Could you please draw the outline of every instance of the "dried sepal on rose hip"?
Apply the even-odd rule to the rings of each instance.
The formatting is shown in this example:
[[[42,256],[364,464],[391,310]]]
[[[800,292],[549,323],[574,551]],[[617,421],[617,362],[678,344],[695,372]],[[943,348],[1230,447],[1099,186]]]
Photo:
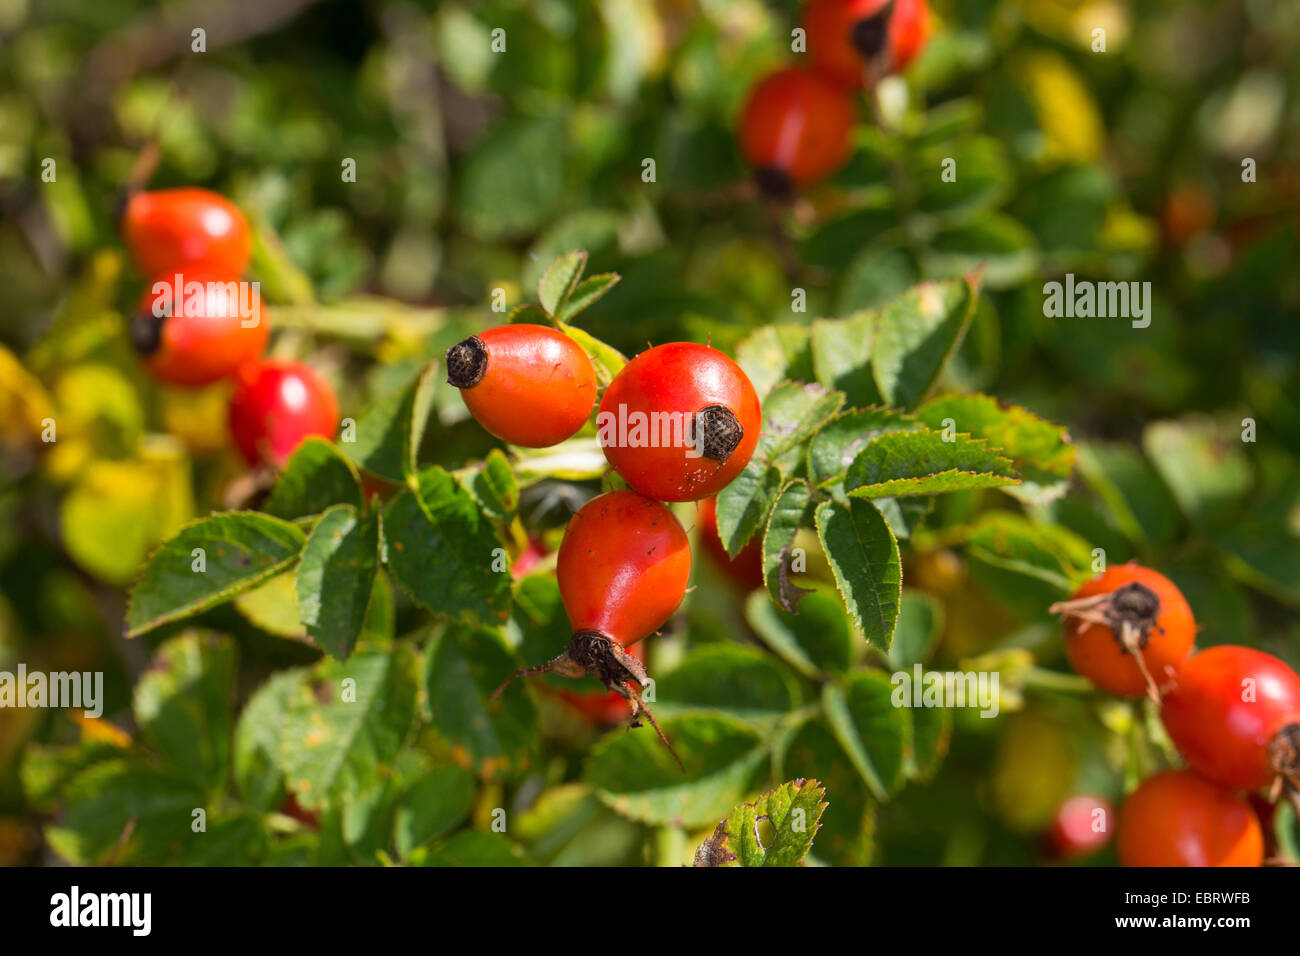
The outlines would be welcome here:
[[[1170,683],[1178,667],[1191,651],[1195,640],[1195,622],[1190,608],[1178,588],[1165,576],[1132,562],[1111,568],[1081,586],[1069,600],[1052,605],[1049,611],[1063,616],[1067,656],[1073,669],[1105,692],[1134,699],[1145,694],[1159,701],[1161,690]]]
[[[596,399],[597,385],[596,372],[587,354],[574,340],[555,329],[540,325],[519,323],[492,328],[463,340],[446,351],[448,382],[459,389],[463,400],[476,421],[494,436],[517,446],[537,448],[558,444],[574,434],[586,423]]]
[[[608,462],[633,489],[663,502],[691,501],[712,496],[731,482],[748,464],[758,442],[762,410],[756,392],[743,370],[724,353],[705,344],[679,342],[656,346],[635,356],[615,377],[605,391],[597,417],[598,437]]]
[[[1190,767],[1218,784],[1250,791],[1271,785],[1273,800],[1284,792],[1300,808],[1296,794],[1300,792],[1300,676],[1281,659],[1255,649],[1233,645],[1221,645],[1198,652],[1183,663],[1162,702],[1161,717],[1171,739]]]
[[[567,650],[544,665],[518,670],[493,693],[494,698],[515,678],[549,673],[574,679],[592,675],[630,704],[632,727],[644,716],[677,760],[677,756],[641,697],[649,681],[643,663],[626,649],[654,633],[670,618],[685,596],[690,574],[691,560],[688,538],[679,521],[662,503],[625,489],[601,495],[584,504],[572,517],[557,555],[557,576],[562,599],[573,633]]]

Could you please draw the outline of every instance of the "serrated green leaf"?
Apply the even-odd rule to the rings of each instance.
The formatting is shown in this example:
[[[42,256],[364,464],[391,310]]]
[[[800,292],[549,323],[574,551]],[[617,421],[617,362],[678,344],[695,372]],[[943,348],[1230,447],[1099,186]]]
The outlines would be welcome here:
[[[570,295],[555,315],[560,324],[566,324],[605,295],[620,281],[621,277],[615,273],[603,273],[588,277],[575,286]]]
[[[909,723],[908,711],[892,704],[893,689],[890,676],[878,671],[867,671],[848,676],[843,685],[829,684],[823,688],[823,710],[830,728],[876,799],[884,802],[903,782],[905,750]]]
[[[319,514],[332,505],[348,503],[359,510],[362,506],[362,491],[358,474],[352,462],[331,442],[316,436],[309,436],[296,449],[280,475],[262,510],[274,516],[287,519]]]
[[[127,614],[127,637],[133,637],[216,606],[270,578],[296,560],[306,540],[302,531],[293,524],[255,512],[233,512],[197,520],[154,552],[131,591]]]
[[[801,674],[812,679],[821,679],[830,674],[842,673],[850,667],[853,656],[853,637],[840,601],[830,593],[813,591],[801,601],[799,614],[791,614],[776,608],[764,594],[755,592],[747,599],[745,607],[746,619],[765,645]]]
[[[910,716],[906,750],[905,768],[907,777],[911,780],[922,782],[932,779],[940,768],[947,753],[953,730],[953,711],[947,707],[915,707],[906,711]]]
[[[949,441],[936,431],[889,432],[871,441],[850,465],[844,480],[846,493],[855,498],[879,498],[918,495],[931,495],[957,491],[1017,484],[1020,480],[1009,460],[988,449],[984,443],[958,436]]]
[[[134,690],[133,711],[144,736],[175,774],[209,792],[222,788],[227,770],[232,723],[232,701],[234,693],[235,653],[233,642],[217,634],[184,633],[164,643]]]
[[[827,387],[844,392],[849,406],[863,406],[877,404],[883,400],[873,375],[871,359],[881,319],[879,311],[864,310],[841,319],[818,319],[813,322],[811,334],[812,361],[817,381]]]
[[[322,514],[304,548],[296,579],[297,599],[301,621],[316,644],[336,659],[345,660],[350,654],[365,625],[378,564],[379,518],[374,512],[360,516],[351,505],[335,505]]]
[[[769,515],[761,542],[764,585],[772,600],[785,611],[795,613],[801,598],[810,591],[796,585],[791,578],[793,571],[793,546],[796,535],[802,525],[813,495],[807,483],[800,479],[788,483],[778,495]]]
[[[911,416],[894,410],[881,408],[848,409],[824,425],[811,440],[808,451],[808,477],[815,487],[825,487],[842,481],[852,461],[871,441],[888,432],[919,430],[922,426]]]
[[[418,604],[439,615],[466,623],[497,624],[509,607],[510,575],[492,570],[501,545],[489,521],[469,494],[444,471],[436,466],[420,472],[417,489],[403,492],[389,504],[382,521],[388,567],[399,586]]]
[[[868,642],[888,653],[900,607],[902,571],[897,542],[893,533],[878,509],[870,501],[852,500],[846,504],[835,502],[823,502],[816,510],[815,523],[822,546],[834,574],[838,590],[851,617],[862,630]]]
[[[630,733],[607,735],[595,746],[587,762],[585,780],[594,787],[600,799],[621,815],[652,824],[672,824],[689,827],[701,826],[720,819],[747,792],[761,773],[765,755],[761,740],[756,732],[737,719],[715,714],[695,713],[660,722],[663,730],[681,759],[685,774],[649,727]]]
[[[588,254],[583,250],[574,250],[558,257],[553,261],[539,280],[538,293],[542,308],[551,316],[558,318],[561,309],[580,280],[586,265]]]
[[[495,701],[489,697],[516,670],[516,663],[495,632],[452,629],[441,634],[430,649],[424,681],[430,720],[441,736],[460,752],[481,776],[492,777],[509,770],[521,770],[531,765],[537,743],[537,715],[521,681],[516,681]]]
[[[919,403],[933,386],[945,365],[957,349],[972,318],[977,294],[974,286],[967,280],[946,280],[919,284],[881,310],[872,363],[876,385],[885,402],[891,406],[909,408]]]
[[[415,660],[409,646],[397,644],[391,650],[357,653],[344,663],[326,659],[309,682],[298,686],[286,713],[279,757],[288,785],[303,808],[314,809],[359,797],[384,780],[408,735],[415,716],[416,688]]]
[[[773,389],[763,401],[763,423],[755,457],[781,468],[784,473],[797,466],[798,460],[783,461],[784,456],[814,435],[823,425],[834,417],[844,402],[843,393],[826,389],[816,384],[783,383]]]
[[[696,855],[696,865],[792,867],[799,865],[812,846],[821,817],[827,806],[823,799],[825,791],[816,780],[797,779],[765,793],[757,801],[736,806]],[[759,838],[768,838],[766,845]]]
[[[917,418],[936,431],[942,431],[950,422],[955,431],[987,442],[988,446],[1012,461],[1024,482],[1008,491],[1023,500],[1044,504],[1062,495],[1075,464],[1075,450],[1064,427],[1048,422],[1017,406],[1004,406],[988,395],[943,396],[926,403],[917,413]]]

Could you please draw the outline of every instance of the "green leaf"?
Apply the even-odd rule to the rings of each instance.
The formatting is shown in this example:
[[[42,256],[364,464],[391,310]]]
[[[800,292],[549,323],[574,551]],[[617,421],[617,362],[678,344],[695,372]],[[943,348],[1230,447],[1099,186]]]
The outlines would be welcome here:
[[[939,233],[932,238],[922,257],[922,274],[935,277],[958,277],[981,269],[981,280],[993,289],[1007,289],[1029,281],[1038,268],[1039,258],[1034,236],[1019,221],[999,212],[990,212],[973,222]]]
[[[578,283],[585,268],[588,256],[587,251],[575,250],[560,256],[553,261],[539,280],[538,293],[542,308],[551,316],[560,318],[560,311]]]
[[[785,611],[795,613],[801,598],[810,591],[796,585],[791,578],[793,558],[792,550],[796,535],[802,525],[813,495],[807,483],[801,480],[788,482],[779,494],[769,515],[762,539],[763,578],[765,587],[774,602]]]
[[[844,402],[843,393],[826,389],[816,384],[783,383],[772,390],[763,401],[763,420],[760,437],[755,456],[787,472],[798,465],[798,460],[782,461],[784,455],[813,436],[823,425],[834,417]]]
[[[448,765],[435,767],[414,781],[405,791],[398,806],[396,818],[396,845],[400,856],[407,857],[416,848],[436,838],[464,821],[470,813],[475,793],[474,776],[460,766]]]
[[[684,775],[650,727],[633,732],[607,735],[595,745],[587,762],[585,777],[603,801],[622,816],[648,823],[698,827],[720,819],[748,791],[762,773],[765,752],[758,734],[739,720],[716,714],[694,713],[661,722],[663,732],[673,744],[685,768]]]
[[[565,145],[568,140],[564,119],[552,116],[512,118],[498,122],[489,133],[459,165],[461,172],[456,204],[461,225],[473,237],[487,241],[494,241],[532,233],[556,213],[565,196]]]
[[[674,710],[693,708],[713,709],[748,720],[782,715],[793,707],[796,695],[791,676],[767,655],[753,648],[733,645],[715,644],[694,649],[670,672],[656,682],[656,708],[666,714]]]
[[[481,467],[474,470],[466,483],[468,489],[485,512],[496,521],[508,521],[516,511],[519,501],[519,491],[516,479],[507,457],[499,448],[494,448],[488,454]]]
[[[464,755],[479,774],[490,778],[507,769],[521,770],[531,765],[537,744],[537,716],[522,681],[516,681],[495,701],[489,696],[516,670],[516,663],[495,632],[451,628],[440,635],[430,649],[424,679],[430,720],[440,736]]]
[[[878,509],[870,501],[854,500],[847,503],[824,502],[816,509],[815,522],[820,540],[835,577],[838,590],[853,620],[863,631],[868,642],[888,653],[900,607],[902,571],[898,547],[894,534]]]
[[[232,641],[219,635],[186,633],[164,643],[135,688],[133,706],[136,720],[149,743],[177,775],[208,791],[219,790],[225,781],[229,756],[235,669],[235,650]]]
[[[281,742],[285,737],[288,714],[293,703],[307,680],[308,672],[304,669],[293,669],[274,674],[254,692],[240,715],[234,738],[234,776],[239,792],[247,803],[259,810],[268,811],[276,809],[285,786],[281,760]]]
[[[624,819],[605,806],[584,783],[576,782],[551,787],[541,793],[532,805],[512,822],[512,830],[527,844],[529,856],[548,866],[598,866],[643,864],[647,829],[640,824]]]
[[[825,487],[842,481],[851,463],[870,442],[888,432],[917,430],[922,427],[913,417],[897,411],[880,408],[870,408],[862,410],[850,409],[837,416],[820,429],[809,444],[808,457],[808,478],[817,487]]]
[[[1016,484],[1020,481],[1009,460],[988,449],[984,443],[959,436],[948,442],[939,432],[921,430],[910,432],[891,432],[876,438],[854,459],[845,477],[845,490],[853,498],[877,498],[932,494]]]
[[[738,476],[717,494],[716,517],[718,534],[728,555],[734,558],[764,524],[769,511],[782,486],[782,475],[776,468],[765,466],[755,458],[750,461]]]
[[[299,445],[287,463],[262,509],[267,514],[286,519],[319,514],[334,504],[348,504],[360,510],[362,506],[362,491],[359,477],[354,465],[333,443],[319,437],[310,436]]]
[[[415,716],[416,684],[414,657],[409,647],[398,643],[392,650],[357,653],[344,663],[326,659],[316,671],[311,682],[300,684],[287,709],[279,756],[288,784],[302,807],[312,809],[354,799],[384,780],[408,735]]]
[[[509,608],[510,574],[493,571],[493,563],[501,546],[488,518],[482,513],[472,496],[436,465],[419,473],[417,489],[405,491],[390,503],[382,519],[388,566],[397,583],[416,603],[438,615],[469,623],[496,624]]]
[[[361,516],[351,505],[337,505],[330,508],[320,517],[305,546],[297,575],[297,598],[301,621],[316,644],[336,659],[345,660],[351,653],[366,621],[378,563],[379,517],[374,512]]]
[[[812,853],[818,860],[841,866],[863,866],[869,864],[873,842],[876,806],[862,779],[824,722],[820,720],[809,720],[800,725],[788,741],[777,770],[778,778],[808,776],[813,771],[826,792],[829,805],[820,820],[821,824]]]
[[[906,740],[908,733],[908,712],[892,703],[893,690],[890,677],[880,671],[867,671],[848,676],[843,686],[828,683],[823,690],[823,709],[832,731],[866,784],[877,800],[883,801],[902,785]]]
[[[1116,526],[1132,544],[1160,547],[1171,542],[1179,530],[1181,521],[1178,506],[1169,489],[1146,459],[1129,446],[1120,444],[1099,444],[1090,442],[1078,446],[1078,463],[1080,474],[1106,506]]]
[[[298,556],[306,540],[302,531],[292,524],[260,513],[233,512],[197,520],[153,553],[130,594],[127,615],[127,637],[133,637],[216,606],[252,588],[289,566]]]
[[[1088,544],[1066,528],[1032,521],[1023,516],[1007,512],[991,512],[983,515],[967,532],[967,543],[970,554],[989,564],[1042,581],[1063,596],[1073,591],[1089,573],[1092,557]]]
[[[921,283],[881,310],[872,363],[877,388],[888,405],[913,408],[924,398],[959,345],[972,318],[977,295],[974,285],[968,280],[948,280],[940,282]]]
[[[433,406],[433,400],[440,368],[437,363],[430,363],[405,387],[393,391],[382,397],[356,421],[353,441],[344,443],[351,459],[368,471],[394,482],[414,484],[413,478],[418,470],[417,456]]]
[[[1239,580],[1292,606],[1300,606],[1300,539],[1300,531],[1274,519],[1252,515],[1235,524],[1215,540],[1227,559],[1228,570]]]
[[[930,594],[909,588],[902,591],[900,610],[889,655],[889,662],[895,669],[906,669],[916,663],[924,663],[932,652],[943,630],[944,614],[943,604]]]
[[[186,780],[162,771],[134,766],[123,759],[96,764],[78,776],[64,794],[64,809],[57,825],[44,831],[49,845],[58,855],[74,865],[110,862],[118,866],[139,863],[161,864],[176,856],[195,835],[191,829],[193,810],[206,806],[205,792]]]
[[[750,379],[761,400],[779,383],[786,380],[805,381],[814,379],[809,331],[806,326],[787,324],[762,325],[740,342],[735,351],[735,359]]]
[[[604,273],[587,277],[575,287],[567,300],[560,308],[555,317],[563,324],[567,324],[605,295],[620,281],[621,277],[614,273]]]
[[[1245,453],[1239,423],[1200,416],[1192,416],[1179,421],[1152,422],[1145,427],[1142,437],[1143,447],[1152,464],[1170,489],[1185,515],[1193,522],[1202,526],[1220,523],[1230,516],[1249,490],[1253,481],[1253,470]]]
[[[627,359],[622,353],[583,330],[560,321],[557,328],[580,345],[591,360],[597,375],[598,385],[602,388],[608,385],[627,363]]]
[[[294,570],[281,572],[255,588],[236,597],[232,604],[238,612],[255,626],[271,634],[297,640],[305,639],[306,630],[301,621],[295,584],[296,575]]]
[[[867,310],[858,312],[841,319],[818,319],[813,322],[811,334],[812,359],[817,381],[826,386],[844,392],[849,405],[858,406],[878,404],[882,397],[873,377],[871,360],[881,319],[879,311]]]
[[[840,601],[828,593],[813,591],[801,601],[799,614],[790,614],[775,607],[762,593],[754,592],[746,601],[745,612],[747,621],[765,644],[799,673],[813,679],[822,679],[828,674],[842,673],[850,667],[853,657],[854,641]]]
[[[948,751],[953,729],[953,715],[950,707],[914,707],[907,710],[910,719],[905,751],[905,773],[909,780],[924,782],[933,778],[938,771]]]
[[[531,865],[521,849],[500,833],[475,830],[464,830],[427,851],[418,851],[412,858],[412,864],[424,867],[502,867]]]
[[[696,865],[745,866],[749,867],[770,866],[794,867],[799,865],[812,847],[821,817],[827,806],[823,799],[825,792],[816,780],[797,779],[765,793],[756,801],[736,806],[696,854]]]
[[[1026,501],[1043,504],[1061,496],[1073,471],[1076,454],[1065,428],[1044,420],[1016,405],[1005,406],[987,395],[973,395],[945,396],[932,400],[918,410],[917,417],[933,430],[942,431],[950,420],[957,432],[987,441],[988,446],[1012,461],[1024,483],[1007,492]]]

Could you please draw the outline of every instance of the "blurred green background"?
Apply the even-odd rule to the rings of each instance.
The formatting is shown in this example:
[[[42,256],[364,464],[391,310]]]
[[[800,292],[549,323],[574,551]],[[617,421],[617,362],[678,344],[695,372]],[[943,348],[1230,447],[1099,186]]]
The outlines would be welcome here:
[[[1202,628],[1201,643],[1251,643],[1300,665],[1300,4],[1278,0],[935,0],[936,35],[917,65],[867,101],[850,165],[792,207],[774,210],[755,198],[735,144],[734,119],[754,79],[786,59],[799,4],[719,0],[520,0],[508,2],[0,0],[0,359],[0,670],[20,660],[107,673],[109,719],[130,729],[130,693],[150,650],[120,638],[124,587],[149,549],[191,517],[217,507],[238,466],[225,448],[222,388],[184,394],[148,383],[131,355],[122,318],[146,284],[126,263],[113,223],[118,194],[145,144],[156,140],[161,156],[150,186],[201,184],[232,196],[259,229],[253,272],[271,305],[278,354],[316,356],[330,371],[348,415],[470,330],[490,322],[493,289],[514,305],[532,299],[543,266],[572,247],[591,251],[591,272],[619,271],[623,282],[583,318],[587,330],[630,354],[650,343],[686,337],[737,350],[756,329],[882,304],[918,280],[959,275],[983,264],[985,298],[944,385],[984,391],[1068,426],[1080,456],[1070,494],[1027,511],[1119,561],[1137,557],[1170,575],[1187,594]],[[1020,709],[995,721],[959,721],[943,772],[881,809],[874,821],[874,863],[1014,863],[1041,860],[1040,831],[1062,797],[1084,789],[1119,797],[1131,714],[1087,698],[1026,691]],[[951,495],[905,554],[906,585],[931,595],[939,664],[1032,648],[1039,665],[1061,666],[1059,642],[1035,583],[945,529],[964,526],[994,494]],[[51,860],[40,826],[60,812],[57,788],[37,800],[20,780],[24,752],[76,734],[62,715],[0,710],[0,864]],[[1122,320],[1045,318],[1042,283],[1064,275],[1152,282],[1152,326],[1135,330]],[[241,694],[272,668],[313,659],[314,652],[232,612],[226,627],[241,638]],[[481,457],[492,444],[443,389],[426,455],[449,469]],[[711,588],[690,605],[686,643],[746,632],[742,597]],[[664,862],[663,842],[605,811],[618,852],[601,862]],[[943,188],[938,172],[943,158],[957,159],[957,188]],[[44,448],[38,423],[53,414],[59,442]],[[793,289],[806,290],[807,312],[791,311]],[[206,30],[206,52],[192,52],[193,28]],[[491,52],[492,30],[505,30],[506,52]],[[1106,31],[1106,52],[1091,51],[1096,28]]]

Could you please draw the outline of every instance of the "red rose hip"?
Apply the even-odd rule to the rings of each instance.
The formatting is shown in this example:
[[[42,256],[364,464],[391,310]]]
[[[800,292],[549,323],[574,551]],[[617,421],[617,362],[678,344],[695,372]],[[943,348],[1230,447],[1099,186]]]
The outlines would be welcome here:
[[[136,193],[127,202],[121,223],[124,240],[141,270],[148,275],[158,275],[193,268],[213,270],[238,277],[247,266],[251,255],[251,231],[245,218],[238,208],[225,197],[205,189],[186,187]]]
[[[721,351],[695,343],[672,343],[652,348],[634,357],[606,388],[597,418],[598,434],[607,460],[634,490],[661,501],[690,501],[714,495],[733,480],[749,462],[757,444],[762,415],[757,394],[743,370]]]
[[[751,92],[740,119],[740,144],[746,159],[755,168],[757,181],[765,193],[778,197],[791,195],[795,187],[809,185],[824,179],[840,168],[850,155],[855,114],[853,104],[847,93],[832,81],[813,71],[789,66],[761,79]]]
[[[237,448],[250,464],[265,463],[280,469],[304,438],[313,435],[332,438],[338,425],[339,411],[336,398],[331,387],[314,369],[300,362],[274,360],[253,363],[241,369],[230,401],[229,418],[232,436]]]

